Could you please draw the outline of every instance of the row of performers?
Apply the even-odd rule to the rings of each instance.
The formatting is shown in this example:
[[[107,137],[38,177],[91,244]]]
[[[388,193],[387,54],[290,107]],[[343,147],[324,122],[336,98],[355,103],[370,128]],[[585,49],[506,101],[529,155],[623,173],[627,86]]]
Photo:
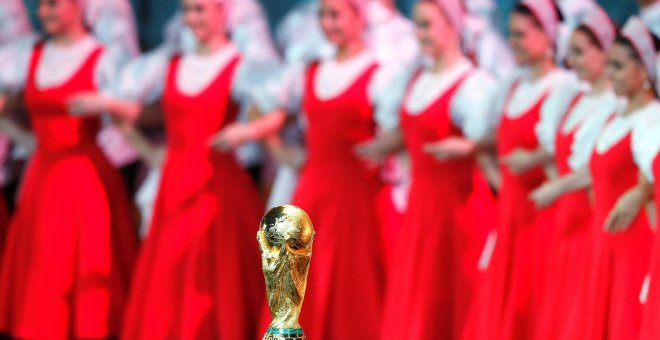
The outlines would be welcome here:
[[[660,169],[660,107],[655,90],[657,40],[642,20],[632,17],[620,32],[602,9],[593,3],[570,32],[567,59],[574,73],[559,68],[556,63],[562,15],[550,0],[522,0],[509,20],[511,50],[519,68],[497,79],[465,52],[467,21],[459,0],[420,0],[414,7],[414,30],[385,10],[380,45],[369,2],[357,0],[322,0],[317,3],[318,16],[312,15],[323,41],[311,50],[321,56],[311,63],[289,61],[280,73],[262,61],[269,50],[240,47],[241,31],[232,20],[235,3],[228,0],[183,0],[181,18],[189,35],[177,40],[190,48],[168,46],[121,66],[121,51],[103,45],[89,33],[85,19],[93,0],[51,0],[40,2],[39,15],[48,38],[8,47],[0,74],[1,89],[21,94],[30,116],[31,133],[5,115],[0,124],[2,131],[31,153],[15,212],[10,218],[0,271],[0,331],[18,339],[249,339],[259,337],[268,319],[255,234],[263,208],[258,191],[233,151],[245,143],[261,140],[281,166],[280,186],[296,182],[291,201],[306,210],[318,229],[302,321],[309,338],[392,339],[656,339],[660,330],[660,286],[655,276],[660,264],[655,260],[653,218],[646,210],[659,186],[654,179]],[[120,132],[152,167],[162,169],[148,235],[139,249],[131,202],[123,180],[98,143],[99,132],[108,126]],[[407,151],[411,181],[400,226],[391,196],[399,189],[382,185],[381,164],[401,150]],[[166,151],[147,140],[135,126],[146,103],[161,102],[166,124]],[[419,47],[424,60],[413,66],[395,58],[412,59]],[[509,49],[492,49],[491,62]],[[506,62],[492,62],[494,71],[506,69]]]

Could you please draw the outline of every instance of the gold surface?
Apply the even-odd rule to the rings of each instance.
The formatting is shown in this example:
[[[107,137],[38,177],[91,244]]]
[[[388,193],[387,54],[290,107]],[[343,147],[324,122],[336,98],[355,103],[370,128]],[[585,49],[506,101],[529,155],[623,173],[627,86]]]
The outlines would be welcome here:
[[[263,217],[257,237],[260,246],[262,258],[262,265],[266,283],[268,301],[273,320],[270,325],[270,329],[300,329],[301,327],[298,320],[304,298],[307,281],[307,276],[311,259],[314,231],[312,223],[308,215],[300,208],[293,206],[280,206],[272,209]]]

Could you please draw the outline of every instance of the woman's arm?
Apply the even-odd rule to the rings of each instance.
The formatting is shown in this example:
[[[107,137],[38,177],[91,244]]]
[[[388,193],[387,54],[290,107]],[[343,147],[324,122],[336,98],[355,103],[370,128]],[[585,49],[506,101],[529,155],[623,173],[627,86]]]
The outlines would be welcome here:
[[[584,168],[547,182],[535,190],[530,195],[530,199],[535,203],[538,208],[544,208],[555,202],[559,197],[568,193],[587,188],[591,185],[591,176],[588,168]]]
[[[378,164],[382,163],[386,157],[400,151],[404,146],[402,133],[399,128],[394,128],[384,132],[372,140],[359,144],[355,148],[355,153],[369,163]]]
[[[254,141],[260,140],[280,130],[286,121],[286,114],[282,109],[278,109],[265,115],[250,113],[249,116],[254,117],[248,122],[236,122],[229,125],[212,137],[210,144],[213,148],[222,151],[230,151],[243,144]],[[257,110],[254,106],[250,108],[250,112]]]
[[[639,176],[638,184],[621,196],[612,210],[609,214],[604,226],[603,227],[606,232],[614,233],[625,232],[645,206],[653,197],[653,184],[649,182],[645,176],[641,174]]]
[[[508,167],[510,171],[516,174],[522,174],[538,166],[545,165],[553,161],[553,156],[542,147],[539,147],[534,150],[516,149],[499,161],[503,164]]]
[[[80,116],[93,115],[104,113],[109,113],[115,118],[135,122],[142,110],[142,106],[140,103],[133,101],[126,101],[117,99],[110,96],[94,92],[79,94],[69,101],[69,109],[72,114]]]

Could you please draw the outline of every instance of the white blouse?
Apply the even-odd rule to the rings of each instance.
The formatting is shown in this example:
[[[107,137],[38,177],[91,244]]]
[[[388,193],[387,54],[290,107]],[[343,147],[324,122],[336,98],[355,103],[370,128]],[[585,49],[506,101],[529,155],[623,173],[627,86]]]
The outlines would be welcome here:
[[[135,101],[147,104],[155,102],[162,96],[171,59],[171,54],[165,49],[160,49],[129,62],[122,72],[116,90],[115,95],[125,100]],[[209,55],[200,55],[193,52],[184,53],[180,62],[176,77],[178,89],[182,92],[189,95],[195,95],[200,93],[209,86],[234,58],[241,54],[236,47],[231,44]],[[269,112],[278,107],[277,103],[265,101],[253,101],[252,90],[263,76],[252,74],[261,70],[257,67],[252,67],[250,61],[242,59],[234,75],[232,86],[232,98],[243,105],[254,102],[263,112]]]
[[[632,143],[633,154],[637,166],[640,170],[651,182],[655,182],[653,167],[654,162],[660,154],[660,104],[656,101],[647,108],[647,114],[640,118],[633,128]]]
[[[78,41],[68,46],[57,46],[50,41],[46,41],[36,75],[36,86],[41,89],[45,89],[63,84],[67,81],[77,72],[93,51],[101,45],[94,37],[88,35]],[[13,66],[0,68],[0,91],[19,92],[26,86],[30,61],[33,53],[34,43],[30,41],[26,41],[19,44],[15,43],[3,50],[0,54],[11,58]],[[95,83],[102,93],[113,93],[114,78],[119,72],[121,65],[129,58],[121,49],[106,47],[95,69]]]
[[[517,118],[527,111],[540,100],[542,96],[548,95],[542,110],[550,110],[554,112],[557,108],[551,105],[554,99],[562,103],[572,100],[572,95],[568,95],[562,91],[557,90],[572,86],[576,91],[580,88],[576,87],[577,82],[574,76],[568,72],[561,69],[556,69],[539,79],[534,81],[529,80],[528,71],[523,71],[514,76],[510,79],[505,81],[506,85],[501,88],[500,97],[499,97],[501,108],[504,109],[508,117],[513,118]],[[510,95],[511,88],[516,81],[518,85],[513,95]],[[504,105],[509,98],[506,97],[510,97],[509,106],[505,108]]]
[[[2,4],[0,6],[0,47],[22,37],[32,34],[32,26],[26,9],[23,3],[23,0],[2,0]]]
[[[542,111],[541,119],[536,127],[536,135],[544,149],[549,152],[554,153],[555,149],[555,141],[559,126],[561,122],[568,110],[570,105],[574,100],[576,96],[583,92],[583,86],[577,81],[569,83],[562,87],[558,87],[552,90],[553,92],[548,97],[544,105],[545,109],[545,115]],[[572,123],[579,123],[580,117],[571,112],[572,117],[568,118],[574,118]],[[580,114],[581,110],[576,113]],[[552,117],[557,119],[550,119]]]
[[[468,75],[451,100],[450,115],[453,123],[461,129],[466,137],[473,140],[481,139],[494,129],[494,113],[492,101],[496,85],[496,81],[488,74],[475,68],[468,60],[463,60],[449,70],[437,74],[429,70],[423,71],[411,87],[408,95],[403,104],[407,112],[412,115],[420,114],[443,95],[460,79]],[[407,83],[412,80],[408,77]]]
[[[611,119],[605,126],[599,135],[595,147],[595,151],[599,154],[604,154],[617,144],[632,132],[634,126],[646,120],[650,116],[655,115],[660,108],[660,103],[653,101],[644,107],[628,114],[624,116],[622,113],[626,108],[625,104],[620,105],[619,109]]]
[[[317,96],[324,100],[328,100],[340,95],[346,90],[373,65],[378,63],[376,58],[370,51],[364,51],[348,60],[339,62],[332,58],[327,58],[321,61],[313,85]],[[398,112],[402,95],[393,98],[391,88],[398,71],[391,68],[379,65],[368,86],[369,97],[375,109],[375,114],[374,118],[382,129],[387,130],[398,127]],[[274,101],[280,102],[280,106],[295,114],[300,111],[305,92],[306,67],[293,67],[288,69],[279,82],[279,89],[275,95],[264,95],[264,97],[278,98]]]
[[[577,127],[571,149],[571,154],[568,160],[569,165],[572,170],[576,171],[585,167],[589,164],[596,140],[608,120],[621,104],[621,102],[612,91],[606,91],[596,95],[584,94],[566,119],[566,123],[561,132],[565,134],[569,133]]]
[[[529,80],[528,70],[524,70],[502,82],[504,86],[500,86],[495,100],[499,115],[504,114],[508,117],[514,119],[519,117],[525,113],[544,96],[548,95],[541,105],[540,120],[534,129],[541,145],[548,150],[554,150],[554,139],[560,121],[573,99],[580,89],[580,85],[575,76],[568,72],[560,69],[555,69],[541,78],[534,81]],[[518,84],[513,94],[511,94],[512,87],[517,83]]]

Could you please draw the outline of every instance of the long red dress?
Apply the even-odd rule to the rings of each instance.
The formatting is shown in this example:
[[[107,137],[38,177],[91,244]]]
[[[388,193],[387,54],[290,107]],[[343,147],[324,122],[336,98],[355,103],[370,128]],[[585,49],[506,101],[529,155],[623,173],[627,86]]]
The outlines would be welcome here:
[[[589,243],[591,239],[592,209],[588,189],[582,189],[562,195],[557,201],[556,208],[556,233],[552,237],[546,270],[547,278],[541,298],[542,305],[539,314],[535,338],[552,340],[557,339],[562,330],[567,324],[569,318],[579,299],[580,292],[576,287],[586,280],[586,274],[591,249]],[[578,124],[569,131],[565,132],[565,125],[573,110],[583,96],[579,94],[573,101],[559,126],[555,143],[555,162],[557,166],[559,176],[563,177],[573,172],[569,165],[574,139],[582,124]]]
[[[639,172],[634,162],[631,147],[631,133],[602,154],[594,150],[590,165],[593,180],[594,198],[594,229],[600,231],[595,235],[593,257],[588,270],[586,310],[578,324],[582,325],[581,339],[638,339],[641,324],[642,306],[638,299],[644,278],[649,268],[653,236],[645,212],[640,213],[628,229],[624,233],[611,234],[603,232],[603,226],[609,213],[622,195],[637,184]]]
[[[660,269],[660,239],[658,236],[658,227],[656,222],[655,237],[651,266],[651,274],[647,300],[644,307],[641,330],[640,340],[652,340],[660,338]],[[654,196],[656,212],[660,212],[660,156],[656,156],[653,166],[653,174],[655,179],[654,188]]]
[[[522,174],[514,174],[504,165],[501,170],[503,182],[500,190],[497,226],[497,240],[489,266],[480,285],[469,322],[464,334],[463,339],[529,339],[534,335],[534,317],[538,303],[535,299],[541,289],[543,261],[543,239],[552,229],[553,215],[552,208],[539,211],[529,199],[529,194],[546,180],[543,167],[536,167]],[[547,92],[524,113],[512,119],[504,112],[497,133],[498,155],[501,159],[517,149],[535,150],[540,146],[534,129],[540,118],[540,111],[548,95]],[[515,83],[510,90],[505,108],[507,110],[519,83]]]
[[[10,213],[5,196],[0,193],[0,254],[4,252],[5,247],[7,239],[10,220]]]
[[[372,66],[341,94],[331,99],[323,100],[316,95],[314,83],[320,64],[314,63],[307,73],[303,109],[309,122],[306,137],[308,149],[308,160],[303,170],[292,202],[306,211],[314,223],[316,235],[304,306],[301,316],[301,323],[309,339],[378,339],[381,317],[384,289],[384,272],[381,228],[379,224],[377,198],[382,185],[378,173],[378,169],[371,168],[355,154],[354,148],[357,144],[373,139],[376,126],[368,93],[368,86],[377,66]]]
[[[469,198],[473,191],[473,180],[474,162],[472,158],[443,162],[423,151],[424,145],[454,136],[461,137],[463,132],[452,122],[450,110],[453,97],[472,72],[468,71],[421,113],[412,115],[404,107],[401,120],[406,146],[412,159],[412,183],[408,208],[405,214],[401,235],[389,279],[383,324],[382,339],[420,340],[427,339],[458,339],[461,335],[476,278],[479,253],[488,231],[484,228],[478,229],[472,218],[476,212],[467,211]],[[410,84],[415,84],[416,76]]]
[[[81,118],[69,116],[67,99],[80,92],[95,91],[94,70],[103,48],[92,53],[79,70],[66,83],[46,89],[36,87],[36,71],[42,55],[44,44],[40,42],[34,50],[30,63],[28,80],[24,95],[38,145],[25,176],[16,214],[12,222],[0,278],[0,331],[21,339],[99,339],[117,336],[137,246],[137,234],[131,220],[130,201],[120,175],[111,165],[95,143],[101,120],[97,117]]]
[[[162,103],[165,112],[168,150],[151,229],[138,262],[121,338],[128,340],[141,339],[250,339],[255,336],[257,317],[265,292],[256,236],[263,207],[259,199],[257,191],[246,172],[241,168],[231,153],[220,154],[208,147],[209,138],[224,126],[234,121],[237,114],[237,107],[230,97],[232,80],[240,58],[234,59],[204,91],[194,96],[185,95],[178,89],[176,75],[182,58],[174,57],[169,68]]]

